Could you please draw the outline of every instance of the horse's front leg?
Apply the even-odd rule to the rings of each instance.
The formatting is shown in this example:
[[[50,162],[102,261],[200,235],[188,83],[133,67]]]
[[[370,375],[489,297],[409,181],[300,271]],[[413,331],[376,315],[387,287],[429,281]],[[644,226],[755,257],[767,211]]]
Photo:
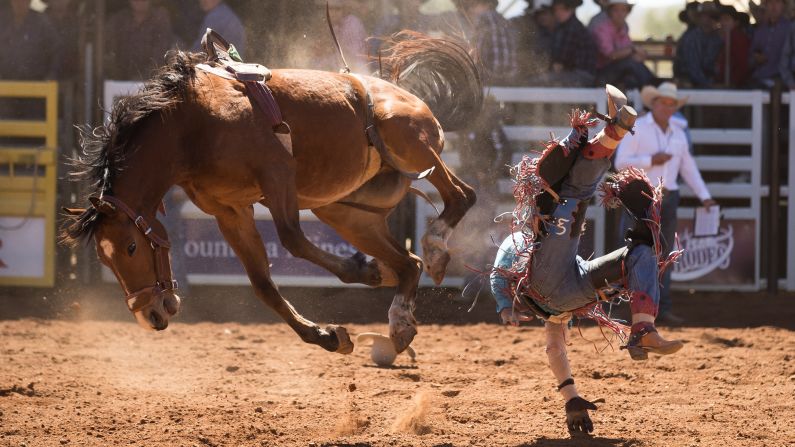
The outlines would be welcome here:
[[[243,209],[229,209],[225,213],[215,214],[219,227],[223,235],[241,261],[245,269],[258,297],[284,319],[288,324],[305,342],[318,345],[329,351],[347,354],[353,351],[353,345],[347,333],[346,329],[340,326],[330,325],[323,329],[316,324],[306,319],[297,312],[290,303],[281,296],[270,276],[268,257],[263,243],[259,234],[256,229],[253,214],[253,207],[249,206]]]
[[[299,212],[295,176],[296,168],[294,159],[291,158],[263,173],[260,182],[265,199],[262,203],[269,209],[281,243],[293,256],[303,258],[324,268],[336,276],[344,283],[360,283],[371,286],[379,286],[382,281],[378,268],[371,263],[365,263],[360,255],[347,258],[340,257],[320,249],[307,239],[299,224]]]

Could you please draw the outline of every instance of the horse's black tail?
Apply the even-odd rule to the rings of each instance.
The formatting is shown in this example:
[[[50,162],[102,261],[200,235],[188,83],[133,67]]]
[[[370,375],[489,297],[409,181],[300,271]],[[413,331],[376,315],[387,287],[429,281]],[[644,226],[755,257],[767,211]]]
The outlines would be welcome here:
[[[424,101],[429,107],[444,129],[449,131],[461,129],[472,124],[479,114],[483,103],[483,87],[478,68],[464,46],[449,40],[434,38],[414,31],[400,31],[385,42],[385,49],[380,57],[381,78],[393,83],[409,91]]]

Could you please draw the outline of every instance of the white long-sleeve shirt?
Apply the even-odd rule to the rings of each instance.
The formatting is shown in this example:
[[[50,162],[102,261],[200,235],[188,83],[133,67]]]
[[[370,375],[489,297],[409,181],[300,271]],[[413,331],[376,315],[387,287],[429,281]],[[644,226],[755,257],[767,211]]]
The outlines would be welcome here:
[[[616,168],[621,170],[631,166],[644,170],[654,185],[661,177],[663,187],[669,190],[679,190],[677,179],[680,174],[696,195],[702,202],[712,198],[702,178],[695,161],[689,151],[689,146],[685,132],[681,125],[672,120],[665,132],[656,124],[651,113],[648,113],[635,122],[635,134],[627,134],[623,139],[617,149],[615,161]],[[665,163],[658,165],[652,165],[652,156],[659,152],[667,153],[673,157]]]

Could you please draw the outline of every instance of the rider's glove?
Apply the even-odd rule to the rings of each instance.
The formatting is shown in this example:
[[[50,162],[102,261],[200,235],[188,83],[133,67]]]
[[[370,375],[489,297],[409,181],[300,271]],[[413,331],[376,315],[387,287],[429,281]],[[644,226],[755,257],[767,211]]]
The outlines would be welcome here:
[[[597,410],[597,406],[595,404],[580,397],[575,397],[567,401],[565,405],[567,425],[570,431],[587,433],[591,433],[593,430],[593,424],[588,414],[588,410]]]

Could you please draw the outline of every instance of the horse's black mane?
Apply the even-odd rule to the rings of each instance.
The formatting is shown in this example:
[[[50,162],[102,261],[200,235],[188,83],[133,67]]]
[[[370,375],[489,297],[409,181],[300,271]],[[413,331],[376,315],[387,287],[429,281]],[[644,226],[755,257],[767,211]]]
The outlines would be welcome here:
[[[167,56],[167,63],[144,86],[138,93],[120,99],[112,108],[110,119],[105,124],[92,129],[88,127],[79,128],[82,154],[71,161],[72,171],[69,175],[75,181],[89,181],[91,194],[110,194],[115,176],[124,169],[125,159],[135,150],[130,143],[132,137],[146,118],[167,110],[182,102],[186,90],[195,77],[195,65],[205,57],[202,53],[187,53],[180,51],[172,51]],[[69,220],[61,233],[61,241],[73,242],[90,237],[93,233],[100,216],[93,207],[89,207],[84,213]]]

